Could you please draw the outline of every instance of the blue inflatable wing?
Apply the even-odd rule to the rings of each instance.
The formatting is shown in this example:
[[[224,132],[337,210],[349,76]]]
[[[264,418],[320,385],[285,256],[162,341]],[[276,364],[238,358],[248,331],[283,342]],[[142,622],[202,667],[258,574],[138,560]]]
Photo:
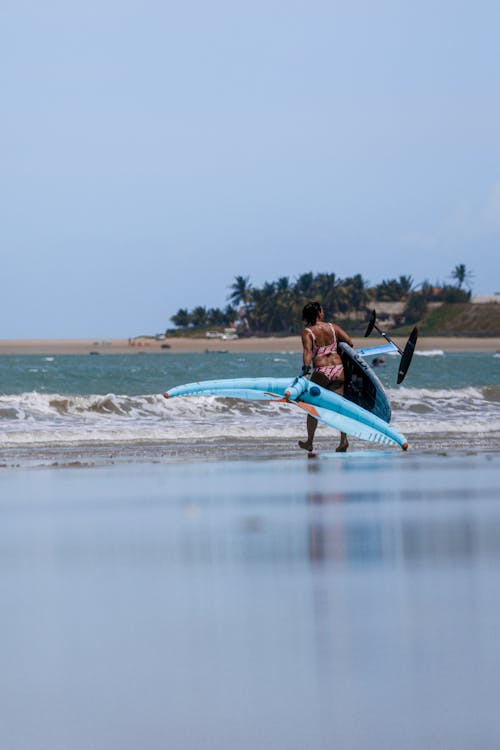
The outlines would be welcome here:
[[[405,437],[380,418],[352,402],[311,382],[305,376],[291,381],[287,378],[252,378],[226,379],[195,382],[174,387],[164,393],[165,399],[180,396],[205,396],[209,395],[250,400],[266,400],[290,403],[301,409],[320,421],[333,428],[364,440],[381,443],[400,445],[405,451],[408,445]]]

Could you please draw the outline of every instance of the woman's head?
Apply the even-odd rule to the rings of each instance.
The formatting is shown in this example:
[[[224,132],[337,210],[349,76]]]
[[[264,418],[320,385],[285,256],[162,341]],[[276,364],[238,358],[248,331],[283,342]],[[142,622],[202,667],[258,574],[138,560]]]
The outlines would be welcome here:
[[[308,302],[304,307],[302,313],[302,317],[305,322],[309,325],[313,325],[316,323],[319,316],[322,311],[322,307],[320,303],[316,301],[312,302]]]

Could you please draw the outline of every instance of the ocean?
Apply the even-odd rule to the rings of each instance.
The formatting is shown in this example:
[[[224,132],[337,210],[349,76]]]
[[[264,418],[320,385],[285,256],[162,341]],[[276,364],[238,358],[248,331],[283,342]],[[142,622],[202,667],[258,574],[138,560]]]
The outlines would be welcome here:
[[[0,448],[3,465],[22,464],[38,465],[79,461],[92,463],[156,459],[166,461],[184,460],[186,456],[205,458],[272,457],[297,456],[297,440],[304,436],[304,417],[290,406],[257,402],[251,403],[213,397],[164,400],[161,393],[175,385],[198,380],[231,377],[292,377],[301,368],[299,355],[283,352],[272,354],[237,354],[223,353],[144,355],[0,356]],[[404,384],[396,386],[398,355],[385,356],[385,363],[376,370],[388,393],[393,411],[392,424],[409,439],[411,451],[450,452],[497,450],[500,446],[500,354],[417,352]],[[324,450],[335,444],[336,434],[327,427],[318,426],[316,446]],[[351,441],[352,450],[379,448],[370,444]]]
[[[285,405],[212,398],[164,399],[161,394],[174,385],[200,379],[253,376],[292,377],[300,367],[300,356],[286,352],[267,354],[8,356],[0,358],[0,733],[0,747],[10,750],[137,750],[235,750],[314,750],[382,748],[386,750],[496,750],[500,733],[500,650],[497,645],[500,628],[500,356],[492,354],[450,354],[438,351],[416,354],[405,383],[396,387],[397,358],[390,355],[377,371],[390,396],[394,425],[410,439],[409,451],[352,440],[348,454],[335,454],[338,435],[320,425],[314,461],[296,446],[306,429],[301,413]]]

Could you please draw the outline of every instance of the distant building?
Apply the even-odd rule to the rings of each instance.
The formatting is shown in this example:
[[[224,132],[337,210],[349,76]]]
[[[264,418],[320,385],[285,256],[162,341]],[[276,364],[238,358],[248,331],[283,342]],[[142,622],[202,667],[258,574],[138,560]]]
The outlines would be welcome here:
[[[384,327],[393,327],[398,325],[402,322],[406,303],[402,302],[376,301],[370,306],[376,310],[378,323]]]
[[[488,295],[476,295],[471,298],[471,303],[475,304],[496,303],[500,303],[500,292],[496,292]]]

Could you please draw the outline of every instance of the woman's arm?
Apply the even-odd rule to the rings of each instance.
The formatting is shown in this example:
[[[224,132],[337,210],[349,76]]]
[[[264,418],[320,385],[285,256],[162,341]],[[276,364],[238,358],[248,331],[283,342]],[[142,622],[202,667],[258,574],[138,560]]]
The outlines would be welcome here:
[[[310,334],[305,330],[302,333],[303,357],[303,362],[304,366],[310,366],[312,363],[312,338]]]
[[[342,341],[346,343],[350,346],[353,347],[353,342],[351,338],[349,336],[341,327],[336,324],[333,324],[336,332],[337,340]]]

